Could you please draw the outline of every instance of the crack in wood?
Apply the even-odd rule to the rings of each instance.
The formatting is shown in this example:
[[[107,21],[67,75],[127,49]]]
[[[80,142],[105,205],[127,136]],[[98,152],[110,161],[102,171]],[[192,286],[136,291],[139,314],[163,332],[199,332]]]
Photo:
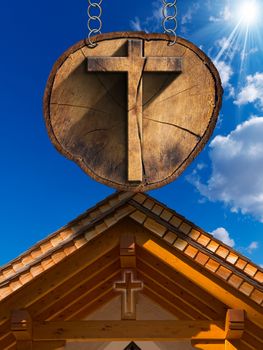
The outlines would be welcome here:
[[[87,59],[87,57],[83,51],[83,48],[81,48],[80,51],[82,54],[85,60]]]
[[[53,102],[49,104],[51,105],[55,105],[65,107],[70,107],[77,108],[88,109],[92,111],[97,112],[108,115],[108,112],[98,109],[97,109],[93,107],[81,105],[75,105],[64,103],[65,104],[61,103],[57,103]]]
[[[146,175],[145,166],[143,156],[142,141],[143,143],[142,137],[143,139],[142,132],[142,125],[140,125],[140,122],[139,117],[137,112],[136,114],[137,124],[138,134],[140,142],[141,156],[142,169],[143,173],[143,177],[147,176]],[[147,58],[145,58],[144,61],[141,72],[140,78],[138,82],[137,88],[136,101],[136,106],[140,93],[141,88],[142,90],[142,84],[143,74],[145,70],[145,67],[147,63]],[[143,115],[142,111],[141,109],[141,112]],[[141,108],[142,110],[142,105]]]
[[[144,74],[146,63],[147,65],[147,56],[146,58],[145,56],[144,61],[142,68],[140,77],[138,83],[137,87],[136,102],[138,99],[138,97],[140,93],[140,89],[142,86],[143,72]]]
[[[196,84],[186,89],[180,91],[161,100],[156,102],[156,104],[159,104],[168,100],[172,98],[188,91],[189,91],[198,86],[198,84]]]
[[[167,122],[158,120],[148,117],[144,115],[144,118],[151,121],[158,123],[172,126],[189,133],[194,136],[199,140],[202,138],[201,136],[186,128],[179,126],[179,125]]]
[[[105,131],[103,132],[110,130],[108,129],[96,129],[89,131],[86,133],[85,132],[85,136],[86,136],[93,133],[98,132]]]
[[[117,123],[108,128],[100,128],[89,131],[83,135],[86,136],[89,134],[91,134],[95,132],[107,132],[117,127],[121,124],[123,123],[120,122],[118,123]]]
[[[144,104],[143,102],[143,107],[150,103],[163,89],[167,84],[167,83],[170,79],[170,77],[168,77],[161,85],[159,89],[157,90],[155,94],[153,94]]]

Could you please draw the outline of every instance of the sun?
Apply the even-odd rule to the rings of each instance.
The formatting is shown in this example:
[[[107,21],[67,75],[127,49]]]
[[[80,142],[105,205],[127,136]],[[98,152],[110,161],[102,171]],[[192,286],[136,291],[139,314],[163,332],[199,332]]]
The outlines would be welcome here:
[[[248,26],[254,25],[257,21],[258,17],[259,9],[257,2],[258,1],[252,0],[248,0],[242,3],[240,8],[239,15],[240,21]]]

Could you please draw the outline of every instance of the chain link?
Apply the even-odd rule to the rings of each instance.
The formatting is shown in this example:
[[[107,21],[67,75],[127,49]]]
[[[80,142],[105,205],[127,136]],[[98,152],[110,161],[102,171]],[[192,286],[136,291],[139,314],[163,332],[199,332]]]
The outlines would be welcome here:
[[[162,0],[163,2],[163,19],[162,24],[164,32],[165,33],[172,35],[174,38],[170,41],[168,45],[174,45],[176,42],[177,37],[176,33],[177,27],[177,0]]]
[[[87,12],[88,16],[88,21],[87,25],[89,30],[88,39],[87,38],[88,44],[88,46],[92,48],[96,47],[98,45],[92,39],[92,35],[97,34],[101,34],[102,24],[101,17],[102,13],[102,9],[101,5],[103,0],[88,0],[88,8]],[[93,29],[92,25],[93,26],[95,27]],[[94,12],[96,11],[97,13]]]
[[[93,48],[98,45],[92,39],[93,34],[101,34],[102,24],[101,18],[102,14],[102,9],[101,5],[103,0],[88,0],[88,8],[87,12],[88,16],[88,21],[87,25],[89,30],[88,39],[87,39],[89,47]],[[175,45],[177,37],[176,33],[177,27],[177,0],[163,0],[163,9],[162,11],[163,15],[163,19],[162,24],[164,32],[173,36],[173,40],[170,41],[168,45]],[[95,14],[94,11],[99,11]],[[92,26],[96,26],[93,28]]]

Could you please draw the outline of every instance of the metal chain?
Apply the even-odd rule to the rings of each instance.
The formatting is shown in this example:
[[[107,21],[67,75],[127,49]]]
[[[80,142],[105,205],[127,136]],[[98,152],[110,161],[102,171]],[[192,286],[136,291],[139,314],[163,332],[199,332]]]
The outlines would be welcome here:
[[[176,33],[177,27],[177,0],[162,0],[163,2],[163,18],[162,25],[165,33],[172,35],[173,35],[174,39],[170,41],[168,45],[174,45],[176,42],[177,37]],[[168,11],[170,11],[170,14],[168,14]],[[172,10],[172,15],[171,13]]]
[[[87,12],[89,17],[87,25],[89,30],[88,39],[88,46],[93,48],[98,45],[92,39],[93,34],[101,34],[102,24],[101,17],[102,13],[102,9],[101,5],[103,0],[88,0],[88,8]],[[162,23],[163,28],[165,33],[173,35],[174,39],[170,41],[168,45],[175,45],[177,37],[176,33],[177,27],[177,0],[163,0],[163,8],[162,12],[164,17]],[[171,13],[171,9],[173,9],[173,14],[168,14],[169,9]],[[90,13],[95,10],[98,10],[98,13]],[[92,25],[97,25],[98,25],[93,28],[92,29]]]
[[[101,34],[102,24],[101,17],[102,13],[102,9],[101,5],[103,0],[88,0],[88,8],[87,12],[88,16],[88,21],[87,25],[89,30],[88,39],[88,46],[92,48],[96,47],[98,45],[92,39],[92,35],[97,34]],[[98,11],[98,14],[94,13],[90,13],[95,11]],[[93,29],[92,26],[96,26]]]

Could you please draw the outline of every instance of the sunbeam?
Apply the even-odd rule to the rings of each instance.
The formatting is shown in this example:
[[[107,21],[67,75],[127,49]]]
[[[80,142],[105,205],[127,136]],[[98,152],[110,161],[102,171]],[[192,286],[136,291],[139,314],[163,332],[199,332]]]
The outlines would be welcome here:
[[[226,53],[226,51],[230,50],[233,45],[234,45],[235,41],[236,38],[238,34],[238,30],[241,23],[241,21],[240,21],[233,30],[230,34],[228,38],[225,40],[224,44],[223,44],[221,49],[217,55],[214,60],[218,62],[222,56]]]
[[[240,72],[242,72],[243,71],[244,63],[246,55],[247,49],[248,38],[249,32],[248,28],[247,26],[244,39],[244,43],[241,55],[241,59]]]

